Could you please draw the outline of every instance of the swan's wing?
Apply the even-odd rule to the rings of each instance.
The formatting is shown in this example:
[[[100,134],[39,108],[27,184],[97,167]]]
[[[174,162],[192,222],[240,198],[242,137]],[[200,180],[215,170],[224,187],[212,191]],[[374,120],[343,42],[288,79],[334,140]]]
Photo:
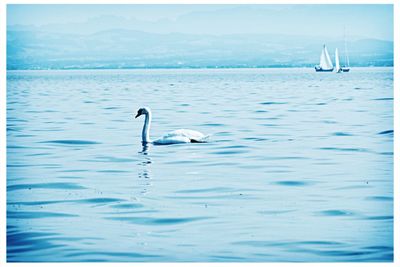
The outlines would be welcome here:
[[[192,140],[195,140],[199,141],[201,140],[206,136],[200,132],[192,130],[186,129],[180,129],[172,132],[175,134],[185,136]]]
[[[192,141],[187,137],[179,135],[167,134],[158,139],[153,141],[153,144],[158,145],[179,144],[182,143],[189,143]]]
[[[202,143],[207,142],[207,141],[210,136],[197,131],[186,129],[180,129],[170,132],[169,134],[175,135],[184,136],[190,139],[190,142],[195,143]]]
[[[173,131],[167,133],[160,138],[152,142],[155,144],[177,144],[181,143],[200,142],[205,142],[206,136],[200,132],[192,130],[184,129],[181,129]]]

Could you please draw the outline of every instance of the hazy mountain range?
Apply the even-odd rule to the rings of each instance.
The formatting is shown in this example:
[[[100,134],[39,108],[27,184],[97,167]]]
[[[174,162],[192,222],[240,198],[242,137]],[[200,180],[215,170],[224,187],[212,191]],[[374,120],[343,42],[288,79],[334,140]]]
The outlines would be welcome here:
[[[37,31],[7,31],[7,69],[90,68],[137,68],[170,67],[292,67],[312,66],[319,63],[319,57],[323,43],[326,43],[333,58],[334,47],[338,47],[342,53],[344,44],[342,40],[314,38],[308,37],[265,34],[198,35],[175,33],[166,34],[148,33],[139,31],[115,29],[84,35]],[[361,39],[348,41],[348,52],[351,66],[393,66],[393,42],[373,39]]]
[[[90,11],[90,7],[84,10],[79,6],[75,9],[69,6],[69,12],[59,13],[60,18],[48,15],[54,10],[46,10],[42,7],[36,7],[39,11],[27,8],[24,12],[9,14],[7,30],[7,69],[123,68],[232,67],[308,67],[319,63],[319,58],[323,43],[327,45],[333,59],[334,48],[338,47],[343,57],[344,53],[343,23],[349,24],[353,30],[347,37],[348,51],[351,66],[393,66],[392,18],[387,16],[391,12],[390,7],[381,8],[373,5],[289,5],[241,6],[201,6],[202,10],[195,6],[187,8],[196,10],[171,17],[159,18],[151,20],[138,19],[132,15],[128,17],[114,14],[123,11],[125,6],[112,6],[114,15],[104,14],[79,21],[68,21],[76,11],[85,14]],[[159,14],[178,7],[157,5],[141,8],[151,16],[158,9]],[[46,21],[41,24],[31,24],[39,19],[54,18],[52,22]],[[127,13],[137,11],[136,6],[126,6]],[[22,6],[15,6],[17,12]]]

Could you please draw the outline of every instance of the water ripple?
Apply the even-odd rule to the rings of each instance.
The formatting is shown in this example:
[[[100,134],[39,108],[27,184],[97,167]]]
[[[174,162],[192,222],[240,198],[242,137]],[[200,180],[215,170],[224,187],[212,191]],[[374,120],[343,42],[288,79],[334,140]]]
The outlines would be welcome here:
[[[120,202],[124,201],[123,199],[113,198],[88,198],[90,199],[85,199],[65,200],[57,200],[41,201],[13,202],[8,202],[7,205],[15,205],[34,206],[38,206],[63,203],[68,203],[97,204],[103,204],[107,203]]]
[[[174,218],[163,218],[141,217],[106,217],[106,219],[112,220],[130,222],[128,223],[143,225],[171,225],[187,223],[196,221],[210,219],[214,217],[196,217]]]
[[[43,141],[39,143],[43,143],[58,144],[73,145],[87,145],[96,144],[100,144],[100,142],[91,141],[85,140],[53,140],[49,141]]]
[[[324,216],[353,216],[354,214],[353,212],[344,210],[325,210],[317,213],[318,214]]]
[[[289,103],[287,102],[276,102],[271,101],[267,102],[262,102],[259,104],[264,105],[280,105]]]
[[[161,256],[153,254],[148,254],[133,252],[111,252],[107,251],[89,252],[85,252],[79,251],[81,252],[76,252],[67,254],[66,256],[71,258],[76,257],[86,256],[90,256],[89,260],[87,258],[82,261],[86,261],[95,262],[106,261],[110,261],[110,257],[114,257],[116,260],[121,261],[121,258],[128,258],[131,260],[138,260],[142,258],[156,258]],[[102,259],[104,257],[107,259]]]
[[[279,182],[275,182],[274,184],[286,186],[303,186],[310,185],[310,182],[298,181],[277,181]]]
[[[121,209],[135,209],[144,207],[144,205],[143,204],[135,203],[127,203],[123,204],[116,204],[111,206],[112,208]]]
[[[7,218],[20,219],[39,219],[53,217],[78,217],[78,215],[70,214],[66,213],[50,212],[40,212],[34,211],[36,212],[30,211],[32,212],[27,211],[21,212],[22,211],[17,212],[13,211],[7,211]]]
[[[352,136],[352,134],[343,132],[335,132],[331,135],[336,136]]]
[[[394,132],[394,130],[387,130],[377,133],[381,135],[389,134],[393,134]]]
[[[333,151],[352,152],[370,152],[370,151],[364,148],[347,148],[331,147],[322,147],[318,149],[322,150]]]
[[[73,189],[71,190],[78,189],[86,189],[86,187],[73,183],[37,183],[35,184],[18,184],[7,186],[7,191],[12,191],[26,189],[30,189],[28,190],[35,189],[57,189],[68,190]]]
[[[390,100],[388,101],[393,100],[393,97],[388,97],[386,98],[376,98],[372,100],[383,101],[385,101]]]
[[[212,187],[210,188],[195,189],[181,190],[175,191],[175,193],[181,194],[190,193],[190,194],[194,193],[198,193],[215,192],[231,192],[235,190],[233,188],[225,187]]]
[[[393,201],[393,197],[383,196],[370,196],[365,198],[368,200],[381,201]]]

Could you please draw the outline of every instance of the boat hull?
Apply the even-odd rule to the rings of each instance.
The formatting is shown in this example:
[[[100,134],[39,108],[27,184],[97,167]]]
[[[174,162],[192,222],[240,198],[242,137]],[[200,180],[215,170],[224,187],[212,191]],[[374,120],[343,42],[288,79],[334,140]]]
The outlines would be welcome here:
[[[319,67],[315,67],[315,71],[318,72],[332,72],[333,70],[333,68],[329,69],[323,69]]]

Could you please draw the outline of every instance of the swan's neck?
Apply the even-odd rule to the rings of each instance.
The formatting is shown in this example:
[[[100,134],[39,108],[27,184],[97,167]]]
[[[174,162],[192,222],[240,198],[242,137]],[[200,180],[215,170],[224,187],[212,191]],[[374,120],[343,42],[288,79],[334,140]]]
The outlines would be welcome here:
[[[151,114],[149,111],[145,116],[145,120],[142,132],[142,141],[145,145],[145,143],[149,143],[151,142],[150,139],[149,134],[151,122]]]

